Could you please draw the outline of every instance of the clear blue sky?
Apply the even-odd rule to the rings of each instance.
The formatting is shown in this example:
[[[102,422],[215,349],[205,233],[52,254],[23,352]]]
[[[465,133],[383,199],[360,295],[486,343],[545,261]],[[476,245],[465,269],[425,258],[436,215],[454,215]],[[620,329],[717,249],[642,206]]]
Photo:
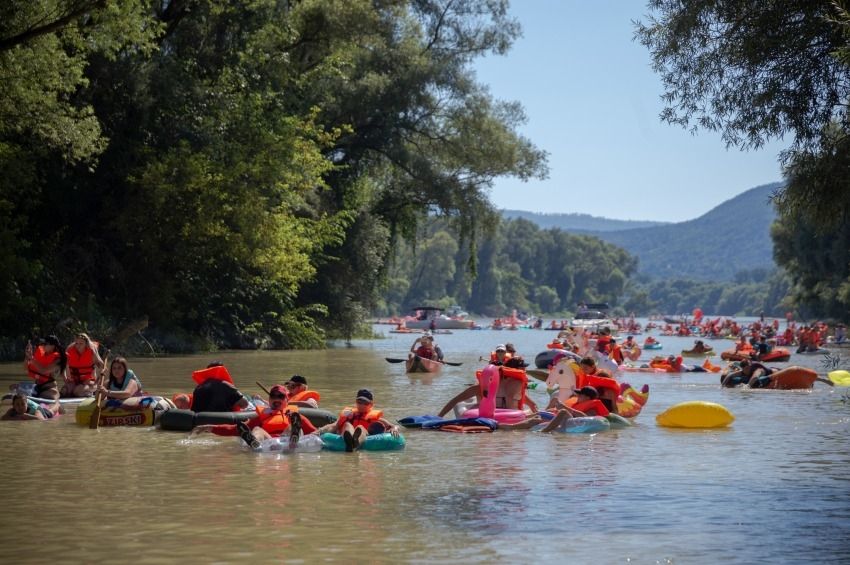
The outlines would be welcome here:
[[[644,20],[645,2],[637,0],[513,0],[510,13],[522,23],[523,35],[505,57],[492,56],[475,62],[479,82],[488,85],[495,99],[520,101],[529,120],[519,131],[549,153],[550,178],[524,183],[515,179],[497,179],[490,196],[496,207],[554,213],[583,213],[617,219],[680,221],[696,218],[722,202],[753,187],[782,179],[777,157],[786,144],[779,140],[756,152],[727,149],[717,133],[701,130],[695,136],[678,126],[662,123],[658,117],[663,107],[661,79],[651,70],[649,51],[634,39],[632,20]]]

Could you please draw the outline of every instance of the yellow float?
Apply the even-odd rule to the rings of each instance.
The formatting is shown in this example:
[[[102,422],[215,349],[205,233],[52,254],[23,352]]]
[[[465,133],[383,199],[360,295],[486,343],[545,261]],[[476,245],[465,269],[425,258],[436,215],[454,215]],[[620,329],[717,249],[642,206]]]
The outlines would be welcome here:
[[[734,415],[722,405],[704,401],[689,401],[674,405],[656,416],[657,424],[664,427],[689,428],[713,428],[726,427],[734,421]]]
[[[828,373],[828,378],[834,383],[839,386],[850,387],[850,372],[843,370],[835,370]]]
[[[151,426],[155,423],[158,413],[169,408],[168,402],[160,397],[134,397],[123,402],[115,401],[107,402],[100,413],[99,426]],[[75,418],[77,424],[88,426],[95,408],[95,398],[90,398],[80,404],[76,411]]]

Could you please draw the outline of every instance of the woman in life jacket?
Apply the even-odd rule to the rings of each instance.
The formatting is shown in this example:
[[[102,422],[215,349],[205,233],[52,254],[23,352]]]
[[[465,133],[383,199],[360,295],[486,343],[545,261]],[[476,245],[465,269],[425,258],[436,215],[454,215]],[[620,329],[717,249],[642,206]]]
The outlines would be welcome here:
[[[110,366],[109,381],[97,390],[108,399],[113,399],[124,401],[134,397],[140,397],[144,394],[142,388],[141,382],[134,372],[129,368],[126,359],[120,356],[113,359]]]
[[[374,435],[389,432],[396,438],[399,434],[399,428],[383,418],[383,412],[374,408],[374,396],[368,389],[361,389],[356,393],[356,407],[345,407],[340,413],[336,422],[319,428],[319,433],[332,432],[342,435],[347,451],[350,452],[359,449],[365,443],[367,435]]]
[[[57,383],[58,376],[64,374],[67,362],[65,350],[56,335],[51,335],[46,338],[37,347],[33,348],[32,343],[28,343],[25,352],[25,360],[24,365],[29,377],[35,381],[33,396],[57,401],[57,408],[60,395]]]
[[[95,384],[97,373],[103,366],[103,361],[97,351],[97,346],[86,333],[80,333],[75,336],[75,341],[66,349],[67,367],[64,386],[60,392],[62,397],[82,397],[91,396],[97,388]]]
[[[256,406],[257,415],[251,419],[233,424],[214,424],[197,426],[192,430],[192,435],[208,432],[223,436],[239,436],[250,446],[258,448],[263,440],[288,435],[290,436],[291,446],[294,447],[300,436],[317,432],[314,425],[305,417],[300,414],[297,407],[287,405],[289,398],[285,385],[275,384],[269,391],[269,406]]]

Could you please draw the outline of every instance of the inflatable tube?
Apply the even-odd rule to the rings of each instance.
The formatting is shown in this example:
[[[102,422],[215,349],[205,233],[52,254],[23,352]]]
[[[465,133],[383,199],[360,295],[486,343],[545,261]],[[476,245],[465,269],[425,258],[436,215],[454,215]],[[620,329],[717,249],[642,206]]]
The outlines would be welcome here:
[[[658,350],[662,349],[662,345],[659,341],[651,344],[644,344],[643,347],[644,350]]]
[[[495,413],[491,418],[498,422],[512,424],[524,421],[527,417],[526,413],[522,410],[504,409],[495,409]],[[486,416],[481,415],[479,408],[475,408],[464,411],[460,416],[460,419],[469,419],[488,418]]]
[[[167,411],[170,407],[162,397],[136,397],[131,399],[132,403],[125,403],[110,401],[105,404],[101,411],[98,426],[153,426],[158,414]],[[78,406],[75,415],[75,420],[78,425],[88,426],[95,408],[95,398],[89,398]]]
[[[36,397],[32,395],[35,389],[35,383],[31,381],[24,381],[12,385],[8,388],[13,392],[1,396],[0,401],[11,400],[16,392],[21,392],[27,395],[27,398],[41,404],[54,404],[57,400]],[[66,397],[58,399],[58,402],[63,405],[74,405],[79,404],[92,397]]]
[[[765,388],[781,390],[790,390],[811,389],[818,376],[816,371],[807,368],[796,366],[792,366],[774,372],[769,376],[770,380],[770,384]]]
[[[256,416],[256,412],[249,410],[237,412],[204,412],[196,413],[190,410],[183,410],[173,409],[165,412],[159,417],[159,426],[161,430],[187,432],[200,425],[217,424],[231,424],[250,419]],[[335,422],[337,418],[335,414],[325,410],[303,407],[299,407],[299,413],[307,417],[314,426],[319,427]]]
[[[633,418],[637,417],[648,400],[649,396],[649,385],[644,385],[640,391],[635,390],[632,386],[624,382],[621,386],[621,390],[620,394],[617,398],[617,413],[626,418]]]
[[[734,421],[734,415],[723,406],[715,403],[702,401],[690,401],[674,405],[656,416],[657,424],[664,427],[685,428],[713,428],[726,427]]]
[[[835,385],[845,387],[850,387],[850,372],[843,370],[835,370],[828,373],[828,377]]]
[[[489,365],[484,369],[476,373],[481,397],[478,408],[468,409],[460,415],[460,419],[473,419],[481,417],[491,419],[505,423],[517,423],[525,420],[526,416],[524,411],[517,409],[499,409],[495,407],[497,393],[501,379],[500,367],[493,365]]]
[[[564,433],[595,433],[610,430],[611,426],[607,419],[599,416],[591,417],[576,417],[566,420],[562,426],[553,431]],[[531,431],[540,431],[548,425],[544,423],[533,427]]]
[[[394,437],[389,432],[380,434],[368,436],[360,450],[373,451],[391,451],[404,449],[406,442],[403,436]],[[341,435],[330,433],[324,433],[321,436],[325,449],[330,451],[345,452],[345,443]]]
[[[633,426],[633,424],[626,418],[618,414],[610,413],[605,418],[608,420],[610,428],[613,429],[620,429]]]
[[[289,435],[263,440],[258,448],[250,448],[242,439],[238,439],[240,445],[251,450],[256,453],[313,453],[321,451],[325,445],[321,438],[315,434],[308,434],[300,437],[295,449],[291,449],[289,443],[290,437]]]

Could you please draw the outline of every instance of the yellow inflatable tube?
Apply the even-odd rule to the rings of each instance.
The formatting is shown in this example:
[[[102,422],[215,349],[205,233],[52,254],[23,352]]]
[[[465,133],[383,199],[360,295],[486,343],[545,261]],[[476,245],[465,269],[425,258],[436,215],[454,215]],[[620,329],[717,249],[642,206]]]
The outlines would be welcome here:
[[[687,428],[715,428],[726,427],[734,421],[734,415],[722,405],[704,401],[688,401],[673,406],[656,416],[657,424],[664,427]]]

